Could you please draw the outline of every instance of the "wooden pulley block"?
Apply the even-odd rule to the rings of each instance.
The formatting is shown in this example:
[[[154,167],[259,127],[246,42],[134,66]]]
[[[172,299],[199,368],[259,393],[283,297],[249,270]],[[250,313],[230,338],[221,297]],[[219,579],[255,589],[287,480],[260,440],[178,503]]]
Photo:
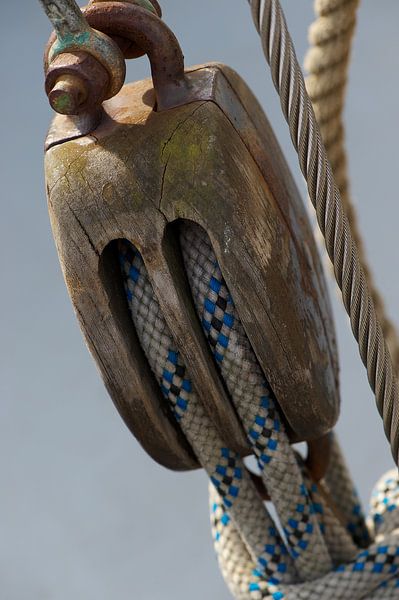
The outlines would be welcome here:
[[[94,127],[87,114],[78,117],[56,116],[47,140],[45,161],[49,208],[54,235],[68,290],[87,342],[115,404],[130,429],[154,460],[174,470],[196,468],[195,458],[168,411],[157,382],[147,362],[130,317],[117,258],[116,241],[126,238],[141,252],[163,314],[188,369],[195,389],[227,445],[245,455],[248,451],[246,439],[198,321],[181,256],[175,225],[185,219],[199,224],[208,235],[250,343],[282,410],[292,441],[311,440],[323,436],[335,425],[339,411],[338,363],[333,323],[322,267],[302,200],[274,135],[259,104],[241,78],[230,68],[217,64],[202,65],[184,71],[182,55],[176,40],[166,53],[172,59],[160,64],[163,55],[156,47],[169,31],[158,17],[133,4],[118,3],[117,20],[107,20],[107,35],[114,25],[116,39],[129,37],[129,26],[122,30],[122,16],[138,14],[148,29],[137,41],[149,55],[154,78],[127,85],[113,98],[106,101]],[[112,3],[103,2],[91,5],[85,14],[90,25],[100,30],[100,11]],[[157,22],[158,40],[149,42]]]

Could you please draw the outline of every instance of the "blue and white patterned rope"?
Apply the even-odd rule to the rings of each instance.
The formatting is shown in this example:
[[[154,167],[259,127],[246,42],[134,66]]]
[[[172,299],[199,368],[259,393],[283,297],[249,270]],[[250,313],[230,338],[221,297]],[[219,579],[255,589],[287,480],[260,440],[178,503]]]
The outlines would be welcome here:
[[[213,536],[221,570],[235,598],[245,600],[271,600],[324,599],[347,600],[373,599],[384,600],[399,598],[399,579],[397,575],[399,563],[398,533],[394,532],[398,525],[398,485],[397,472],[392,472],[381,480],[374,493],[382,499],[380,507],[372,501],[371,514],[377,525],[376,533],[380,541],[359,552],[355,559],[346,564],[340,565],[323,577],[310,582],[287,585],[283,582],[270,579],[266,581],[258,572],[243,544],[237,528],[225,509],[213,487],[210,485],[211,516]]]
[[[242,600],[274,599],[340,599],[399,598],[398,583],[394,577],[399,568],[399,486],[397,476],[391,476],[388,483],[379,486],[373,499],[371,516],[376,527],[367,528],[354,487],[344,463],[337,442],[334,440],[334,459],[321,488],[311,482],[288,441],[276,402],[251,348],[205,232],[197,225],[185,222],[181,228],[181,247],[195,306],[216,363],[245,429],[264,482],[270,494],[280,522],[276,525],[261,499],[241,458],[225,446],[192,385],[188,368],[183,363],[178,347],[163,317],[139,252],[129,242],[119,242],[120,261],[130,310],[143,349],[168,403],[200,462],[210,476],[213,532],[220,566],[233,595]],[[329,493],[334,511],[325,500]],[[358,547],[372,541],[367,549]]]

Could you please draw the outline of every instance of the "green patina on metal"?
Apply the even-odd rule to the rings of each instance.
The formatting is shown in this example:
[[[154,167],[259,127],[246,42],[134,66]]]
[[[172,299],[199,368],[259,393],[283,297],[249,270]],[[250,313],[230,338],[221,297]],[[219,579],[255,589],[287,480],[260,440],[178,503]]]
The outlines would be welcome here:
[[[64,93],[57,98],[54,104],[55,108],[62,114],[66,114],[63,112],[71,106],[71,98],[70,94],[66,93]]]
[[[52,48],[52,54],[57,54],[62,53],[72,48],[80,47],[84,48],[88,46],[90,43],[91,34],[89,30],[76,34],[69,33],[61,37],[57,37],[57,39],[54,44]]]
[[[89,43],[90,43],[90,39],[91,35],[89,30],[78,33],[69,33],[63,36],[58,38],[58,43],[62,49],[67,48],[71,46],[84,46]]]
[[[138,3],[141,6],[154,14],[158,14],[157,13],[154,7],[150,1],[151,0],[138,0],[137,4]]]
[[[96,59],[107,71],[110,78],[110,83],[105,100],[117,94],[123,85],[125,77],[125,63],[123,55],[120,51],[116,43],[110,38],[104,34],[87,26],[87,28],[78,33],[69,32],[68,34],[57,37],[48,53],[47,60],[47,65],[51,65],[52,61],[58,56],[62,54],[77,51],[85,51]]]

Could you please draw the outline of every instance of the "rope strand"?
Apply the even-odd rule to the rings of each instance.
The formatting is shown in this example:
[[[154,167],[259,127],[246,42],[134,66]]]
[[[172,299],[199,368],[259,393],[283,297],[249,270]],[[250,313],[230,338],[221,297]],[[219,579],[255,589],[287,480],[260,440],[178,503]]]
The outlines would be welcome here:
[[[325,479],[317,485],[311,481],[302,460],[289,444],[276,402],[252,350],[206,232],[194,223],[182,222],[180,229],[180,245],[194,305],[210,350],[246,432],[263,481],[269,492],[278,517],[279,527],[272,518],[239,456],[225,446],[191,382],[189,365],[185,365],[172,334],[165,321],[141,255],[130,242],[120,241],[119,256],[129,309],[142,347],[160,387],[164,398],[201,464],[207,470],[211,483],[211,510],[215,546],[223,575],[237,600],[338,600],[368,600],[376,597],[386,600],[395,597],[399,581],[392,578],[399,570],[399,485],[397,472],[384,478],[372,499],[371,516],[376,527],[368,529],[351,479],[336,440],[332,438],[332,456]]]
[[[399,373],[399,341],[396,328],[388,316],[381,296],[376,287],[372,273],[368,263],[355,209],[351,196],[348,175],[348,163],[345,145],[345,131],[343,120],[348,71],[359,0],[316,0],[315,5],[316,19],[309,29],[309,40],[311,45],[305,59],[305,68],[309,74],[305,81],[308,93],[312,103],[335,179],[359,254],[360,262],[363,268],[369,289],[381,327],[392,357],[396,373]]]

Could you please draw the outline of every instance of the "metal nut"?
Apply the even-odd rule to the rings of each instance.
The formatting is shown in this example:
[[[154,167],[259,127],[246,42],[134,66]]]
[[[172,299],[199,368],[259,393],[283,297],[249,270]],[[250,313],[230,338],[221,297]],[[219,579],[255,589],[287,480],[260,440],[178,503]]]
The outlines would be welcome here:
[[[98,60],[85,52],[72,52],[58,55],[51,63],[47,72],[45,88],[51,105],[55,111],[62,114],[75,115],[87,112],[100,105],[107,95],[109,84],[109,76],[106,70]]]

